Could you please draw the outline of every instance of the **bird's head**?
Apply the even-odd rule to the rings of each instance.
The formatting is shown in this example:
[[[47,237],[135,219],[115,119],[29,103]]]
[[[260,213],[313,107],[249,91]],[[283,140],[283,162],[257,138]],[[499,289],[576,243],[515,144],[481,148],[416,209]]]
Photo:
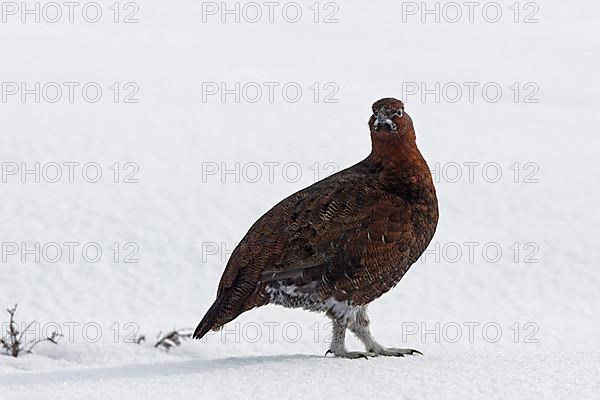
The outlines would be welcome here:
[[[373,114],[370,118],[369,122],[372,138],[391,139],[413,138],[414,134],[413,124],[411,119],[405,111],[403,102],[393,98],[384,98],[375,102],[372,107]]]

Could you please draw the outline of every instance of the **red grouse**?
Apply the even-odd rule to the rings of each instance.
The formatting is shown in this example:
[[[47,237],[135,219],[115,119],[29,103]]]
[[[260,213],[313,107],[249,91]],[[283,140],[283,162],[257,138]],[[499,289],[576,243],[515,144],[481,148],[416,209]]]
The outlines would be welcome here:
[[[272,304],[326,313],[333,321],[333,337],[329,352],[339,357],[354,358],[379,355],[400,356],[419,352],[411,349],[386,348],[377,343],[370,333],[367,305],[395,286],[430,243],[438,223],[438,208],[435,190],[429,168],[417,147],[413,123],[402,102],[391,97],[374,102],[369,123],[373,150],[366,159],[286,198],[256,221],[231,255],[219,284],[217,298],[195,330],[194,337],[200,339],[211,329],[218,329],[244,312],[263,305]],[[345,349],[345,329],[350,329],[365,345],[367,352],[350,352]]]

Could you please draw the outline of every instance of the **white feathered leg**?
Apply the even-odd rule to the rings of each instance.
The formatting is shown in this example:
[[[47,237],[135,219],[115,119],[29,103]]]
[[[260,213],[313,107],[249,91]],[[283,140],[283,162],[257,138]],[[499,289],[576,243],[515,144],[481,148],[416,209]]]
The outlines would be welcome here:
[[[380,345],[372,336],[369,329],[369,319],[367,313],[367,307],[362,305],[356,314],[355,320],[350,324],[349,328],[364,344],[368,354],[387,356],[397,356],[401,357],[405,355],[419,354],[423,354],[415,349],[392,348],[386,348]]]
[[[337,319],[333,319],[333,335],[331,345],[329,350],[327,351],[326,355],[330,353],[337,357],[353,359],[362,358],[367,358],[370,356],[375,356],[376,354],[368,352],[364,352],[348,351],[345,346],[345,333],[347,328],[345,323]]]

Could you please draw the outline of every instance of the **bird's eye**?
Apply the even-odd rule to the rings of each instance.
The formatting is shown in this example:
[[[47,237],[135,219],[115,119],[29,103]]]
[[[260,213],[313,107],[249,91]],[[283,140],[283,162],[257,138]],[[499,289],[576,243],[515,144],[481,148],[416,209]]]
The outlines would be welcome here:
[[[397,116],[402,117],[404,113],[402,109],[396,111],[396,115],[399,115]]]

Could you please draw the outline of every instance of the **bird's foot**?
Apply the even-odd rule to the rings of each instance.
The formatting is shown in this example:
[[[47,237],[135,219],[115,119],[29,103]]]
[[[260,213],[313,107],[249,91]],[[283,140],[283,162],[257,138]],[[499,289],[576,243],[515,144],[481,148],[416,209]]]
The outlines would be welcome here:
[[[338,358],[357,359],[362,358],[367,359],[370,357],[376,357],[378,354],[371,352],[348,351],[344,350],[335,350],[329,349],[325,354],[325,356],[332,354]]]
[[[406,355],[424,355],[420,351],[412,349],[396,348],[389,348],[379,347],[371,350],[369,352],[379,356],[384,356],[403,357]]]

